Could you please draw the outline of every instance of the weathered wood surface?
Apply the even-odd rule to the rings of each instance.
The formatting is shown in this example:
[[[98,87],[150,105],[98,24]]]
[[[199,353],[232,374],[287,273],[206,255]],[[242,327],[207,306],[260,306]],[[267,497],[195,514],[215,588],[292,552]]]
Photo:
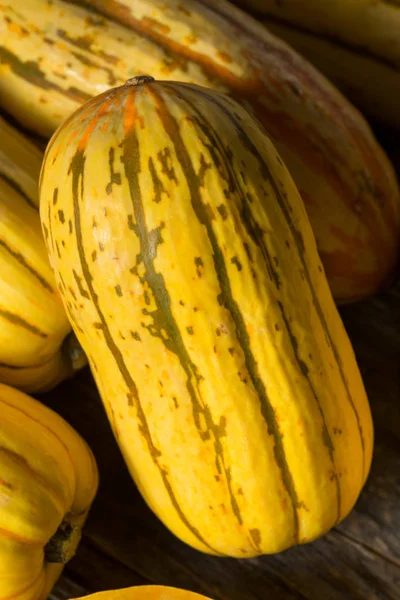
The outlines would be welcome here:
[[[113,437],[89,372],[82,372],[74,381],[68,382],[46,397],[46,401],[78,429],[92,447],[99,464],[101,475],[101,486],[86,527],[84,539],[76,557],[68,566],[53,594],[54,599],[68,598],[99,590],[149,583],[172,585],[198,591],[216,600],[307,599],[312,600],[371,599],[400,600],[400,292],[397,287],[371,300],[341,309],[341,313],[355,349],[371,402],[375,423],[376,443],[372,470],[367,484],[353,512],[342,524],[323,538],[309,545],[292,549],[279,555],[243,560],[216,558],[199,553],[180,542],[164,527],[145,505],[130,478]]]

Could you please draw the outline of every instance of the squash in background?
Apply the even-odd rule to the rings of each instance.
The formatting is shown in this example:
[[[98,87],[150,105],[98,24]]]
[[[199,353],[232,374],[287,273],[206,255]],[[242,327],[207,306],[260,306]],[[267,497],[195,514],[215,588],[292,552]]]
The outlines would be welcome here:
[[[0,600],[45,600],[61,572],[64,565],[74,554],[80,538],[81,530],[97,489],[98,475],[95,460],[89,448],[79,435],[57,414],[36,400],[13,388],[0,384]]]
[[[351,302],[375,293],[390,279],[399,255],[400,233],[400,207],[397,183],[391,166],[362,116],[307,62],[253,19],[223,0],[184,0],[144,0],[85,0],[87,4],[124,23],[129,29],[87,10],[58,0],[5,0],[0,7],[0,103],[25,125],[47,136],[83,102],[135,75],[150,73],[158,79],[187,81],[229,93],[261,121],[288,167],[304,200],[331,288],[338,303]]]
[[[400,118],[398,104],[400,93],[400,4],[397,0],[287,0],[280,2],[273,0],[234,0],[234,3],[251,12],[261,20],[271,32],[288,43],[306,58],[331,80],[358,106],[368,115],[396,129],[400,129]]]
[[[105,591],[89,595],[75,600],[211,600],[204,596],[186,590],[164,586],[152,585],[146,585],[144,586],[138,586],[122,589]]]
[[[38,211],[38,181],[43,154],[24,136],[0,117],[0,339],[0,381],[31,393],[37,393],[49,390],[86,363],[74,337],[70,335],[70,326],[58,293],[45,248]]]
[[[4,118],[0,116],[0,136],[1,140],[0,151],[0,176],[1,180],[5,181],[19,192],[27,204],[34,208],[39,209],[38,188],[38,184],[40,171],[43,158],[43,153],[37,148],[35,144],[13,126]]]
[[[61,294],[73,327],[89,361],[115,435],[131,473],[150,507],[179,538],[204,552],[240,557],[272,553],[316,538],[343,519],[353,506],[369,472],[373,437],[370,410],[354,354],[331,295],[301,198],[280,156],[257,121],[228,96],[191,84],[152,81],[152,77],[138,77],[89,101],[62,124],[48,146],[42,168],[40,191],[40,212],[47,245]]]

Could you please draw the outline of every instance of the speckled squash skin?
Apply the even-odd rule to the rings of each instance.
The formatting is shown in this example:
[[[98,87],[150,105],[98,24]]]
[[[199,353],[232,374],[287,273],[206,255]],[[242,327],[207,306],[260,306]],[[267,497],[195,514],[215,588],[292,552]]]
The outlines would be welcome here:
[[[81,531],[97,489],[98,475],[96,463],[91,451],[81,437],[61,417],[41,403],[13,388],[0,383],[0,600],[46,600],[64,565],[74,554],[80,539]]]
[[[370,410],[354,354],[333,301],[301,198],[280,156],[259,124],[230,97],[190,84],[152,81],[144,76],[89,101],[60,127],[48,146],[41,173],[40,208],[43,229],[59,289],[77,336],[87,355],[115,435],[131,473],[150,507],[178,537],[204,552],[240,557],[271,553],[317,538],[349,513],[365,481],[370,465],[373,438]]]
[[[362,116],[308,63],[260,24],[224,0],[184,0],[90,0],[84,3],[113,18],[114,22],[88,10],[57,0],[3,0],[0,7],[0,103],[27,126],[48,137],[83,102],[133,76],[150,73],[158,79],[191,82],[227,93],[237,100],[263,124],[289,169],[305,203],[320,254],[334,297],[338,303],[351,302],[374,293],[390,279],[399,255],[400,233],[400,211],[398,186],[391,166]]]

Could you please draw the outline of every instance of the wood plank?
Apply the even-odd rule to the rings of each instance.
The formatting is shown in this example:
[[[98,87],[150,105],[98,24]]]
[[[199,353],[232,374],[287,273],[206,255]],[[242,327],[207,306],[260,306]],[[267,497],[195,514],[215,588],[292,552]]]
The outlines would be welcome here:
[[[341,309],[342,316],[353,343],[369,395],[375,423],[376,443],[371,474],[354,511],[339,527],[314,543],[291,549],[278,555],[244,560],[217,558],[199,553],[177,540],[152,513],[142,499],[130,478],[112,434],[90,374],[87,370],[46,397],[46,401],[79,430],[92,447],[99,464],[101,476],[100,489],[85,530],[86,542],[66,571],[68,578],[80,582],[90,591],[149,582],[182,587],[205,594],[216,600],[294,599],[324,600],[373,599],[395,600],[400,598],[400,320],[400,292],[394,289],[374,299]],[[104,557],[109,557],[109,568]]]
[[[82,596],[97,591],[140,585],[147,585],[151,582],[142,577],[129,568],[121,564],[121,562],[112,558],[106,554],[87,538],[82,541],[79,547],[76,555],[65,568],[63,575],[53,591],[54,600]]]
[[[86,595],[90,593],[88,588],[85,588],[76,582],[76,578],[74,574],[72,580],[64,573],[59,580],[49,596],[49,600],[67,600],[70,598],[77,598]]]

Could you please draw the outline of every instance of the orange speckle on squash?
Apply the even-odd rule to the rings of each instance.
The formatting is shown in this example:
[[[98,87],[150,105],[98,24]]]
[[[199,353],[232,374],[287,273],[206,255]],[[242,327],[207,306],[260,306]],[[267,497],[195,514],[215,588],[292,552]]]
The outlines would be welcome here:
[[[118,96],[117,95],[114,99],[114,107],[118,108],[121,104],[121,98]]]
[[[197,42],[197,38],[195,35],[191,34],[189,35],[187,35],[184,39],[184,41],[188,46],[191,45],[195,44]]]
[[[75,129],[71,134],[69,138],[68,137],[67,145],[69,145],[71,143],[78,133],[78,129]]]
[[[133,128],[135,124],[136,119],[137,111],[135,103],[135,93],[136,92],[132,91],[128,94],[125,106],[124,121],[124,127],[125,135],[128,135]]]
[[[215,56],[224,62],[228,63],[232,63],[232,59],[226,52],[222,51],[217,51]]]
[[[15,33],[21,38],[25,37],[29,35],[30,34],[19,25],[15,23],[9,23],[8,26],[8,30],[13,33]]]
[[[170,33],[170,27],[166,25],[161,23],[155,19],[146,16],[141,19],[142,24],[146,27],[157,30],[164,34],[166,34]]]
[[[79,142],[78,148],[80,151],[84,150],[90,137],[94,130],[101,117],[106,113],[112,101],[112,97],[108,97],[103,103],[96,114],[91,118],[86,128],[86,129]]]

